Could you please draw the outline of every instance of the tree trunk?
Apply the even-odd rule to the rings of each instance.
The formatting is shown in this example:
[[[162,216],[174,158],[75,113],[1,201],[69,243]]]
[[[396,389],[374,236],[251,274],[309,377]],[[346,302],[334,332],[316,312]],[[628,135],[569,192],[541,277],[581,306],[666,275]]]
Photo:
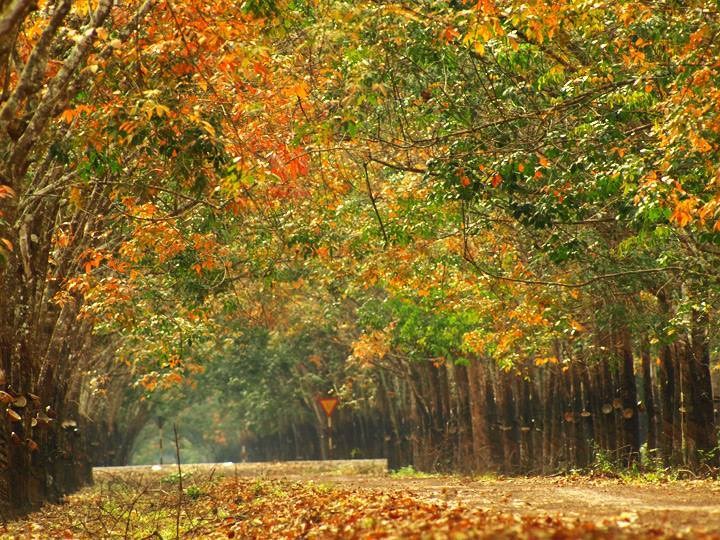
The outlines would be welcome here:
[[[621,366],[621,396],[623,407],[622,412],[623,424],[623,442],[625,446],[623,453],[623,461],[627,467],[639,461],[640,438],[639,433],[639,413],[637,403],[637,390],[634,369],[634,360],[629,332],[626,328],[620,332]]]
[[[646,340],[644,339],[641,352],[642,360],[644,404],[648,428],[647,446],[649,456],[654,457],[658,445],[657,436],[657,417],[654,394],[653,390],[654,386],[652,374],[653,368],[650,356],[650,347]]]
[[[513,394],[514,379],[515,375],[508,372],[500,372],[498,375],[498,406],[500,413],[500,430],[502,439],[503,455],[503,468],[506,473],[513,474],[519,470],[520,462],[519,431],[516,408],[515,398]]]
[[[456,413],[455,424],[457,432],[456,444],[457,448],[456,459],[457,468],[464,472],[472,472],[474,467],[473,458],[473,447],[472,426],[470,390],[468,376],[468,370],[465,365],[453,364],[452,369],[453,376],[457,393]]]
[[[710,356],[707,332],[707,316],[694,311],[690,341],[686,350],[687,357],[686,364],[688,372],[687,380],[689,384],[684,389],[688,397],[686,409],[687,419],[687,436],[690,462],[695,468],[702,464],[717,468],[720,463],[717,451],[718,441],[715,423],[710,370]]]
[[[473,453],[473,469],[479,472],[486,472],[494,468],[491,451],[491,444],[489,440],[488,418],[486,414],[488,401],[487,390],[487,378],[483,361],[479,359],[472,359],[467,368],[469,390]]]

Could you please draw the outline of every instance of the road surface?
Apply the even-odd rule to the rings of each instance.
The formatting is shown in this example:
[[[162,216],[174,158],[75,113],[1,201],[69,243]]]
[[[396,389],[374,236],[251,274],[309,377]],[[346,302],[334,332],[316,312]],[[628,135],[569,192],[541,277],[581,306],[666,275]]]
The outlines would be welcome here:
[[[427,477],[402,477],[388,473],[385,460],[338,460],[334,461],[306,461],[263,463],[237,463],[192,464],[182,465],[183,472],[201,475],[280,478],[291,480],[320,482],[345,488],[402,492],[423,501],[436,501],[465,507],[484,508],[522,515],[549,515],[566,520],[590,521],[599,524],[625,521],[648,527],[668,528],[677,531],[699,528],[720,533],[720,480],[677,481],[664,483],[630,483],[613,479],[596,479],[584,477],[477,477],[435,475]],[[104,467],[94,469],[96,478],[101,481],[115,476],[140,475],[169,475],[177,472],[177,464],[165,464],[161,469],[156,466]]]

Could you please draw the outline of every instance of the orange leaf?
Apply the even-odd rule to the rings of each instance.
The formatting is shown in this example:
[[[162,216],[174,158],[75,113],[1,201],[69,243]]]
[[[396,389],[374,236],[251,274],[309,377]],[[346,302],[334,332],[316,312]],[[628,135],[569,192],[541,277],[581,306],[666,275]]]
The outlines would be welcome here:
[[[441,36],[444,42],[448,43],[453,41],[461,35],[457,30],[457,29],[451,26],[448,26],[442,31]]]
[[[6,198],[10,198],[15,196],[15,192],[10,186],[4,185],[0,185],[0,199]]]

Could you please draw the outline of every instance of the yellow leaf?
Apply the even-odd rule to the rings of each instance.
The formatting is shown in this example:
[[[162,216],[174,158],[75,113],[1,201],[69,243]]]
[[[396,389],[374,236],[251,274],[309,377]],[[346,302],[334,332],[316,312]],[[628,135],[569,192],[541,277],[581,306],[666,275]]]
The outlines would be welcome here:
[[[712,146],[710,144],[705,138],[700,135],[696,133],[691,131],[688,136],[693,147],[697,152],[704,153],[712,151]]]
[[[570,324],[573,330],[578,331],[576,332],[581,332],[585,330],[584,326],[580,323],[578,321],[572,320]]]
[[[207,133],[214,137],[216,136],[216,132],[214,128],[211,124],[206,121],[202,121],[201,123],[203,127]]]
[[[77,186],[73,186],[70,191],[69,200],[76,206],[80,207],[82,200],[82,191]]]
[[[289,98],[296,97],[302,100],[307,99],[308,95],[309,87],[305,81],[301,81],[296,84],[290,87],[283,90],[283,95]]]
[[[155,104],[155,112],[158,117],[167,116],[170,114],[170,110],[167,106],[159,104]]]

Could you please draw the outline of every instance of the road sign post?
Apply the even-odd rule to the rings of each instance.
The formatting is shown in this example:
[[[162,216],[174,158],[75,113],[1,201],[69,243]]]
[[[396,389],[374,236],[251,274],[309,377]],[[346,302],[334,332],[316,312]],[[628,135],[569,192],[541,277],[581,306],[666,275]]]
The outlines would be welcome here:
[[[159,431],[159,465],[162,466],[163,464],[163,432],[164,418],[161,416],[157,416],[157,423]]]
[[[317,401],[326,416],[327,422],[328,453],[328,458],[333,459],[333,432],[332,415],[339,402],[338,398],[334,397],[318,397]]]

